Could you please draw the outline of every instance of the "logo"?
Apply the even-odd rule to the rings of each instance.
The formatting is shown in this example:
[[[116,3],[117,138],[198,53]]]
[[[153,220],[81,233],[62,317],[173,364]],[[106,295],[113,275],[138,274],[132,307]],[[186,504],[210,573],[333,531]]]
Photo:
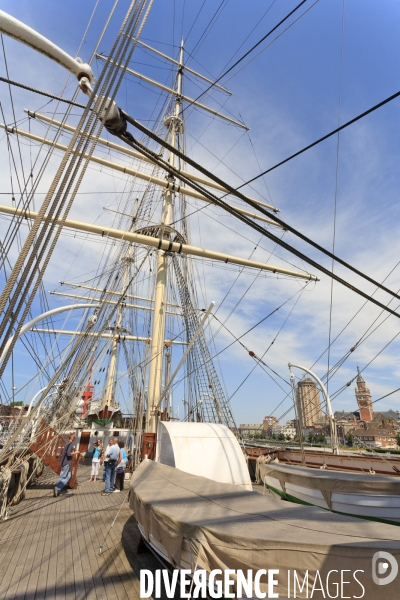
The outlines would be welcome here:
[[[391,554],[384,551],[379,551],[374,554],[372,560],[372,577],[375,584],[380,585],[386,585],[392,582],[396,577],[398,573],[398,564],[395,558]]]

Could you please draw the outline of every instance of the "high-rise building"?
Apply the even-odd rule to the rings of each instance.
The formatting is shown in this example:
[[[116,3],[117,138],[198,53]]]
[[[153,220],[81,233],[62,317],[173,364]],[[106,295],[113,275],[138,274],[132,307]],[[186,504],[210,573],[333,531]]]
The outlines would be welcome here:
[[[311,427],[316,421],[322,417],[321,405],[319,391],[314,381],[310,377],[298,382],[297,392],[296,396],[298,416],[301,421],[303,427]]]
[[[358,375],[356,380],[357,386],[355,389],[355,393],[360,415],[360,420],[370,422],[373,420],[374,416],[372,405],[372,398],[369,390],[366,386],[365,382],[361,374],[358,365],[357,367]]]
[[[274,416],[265,416],[263,422],[263,429],[264,431],[268,431],[272,429],[272,427],[276,426],[278,423],[278,419]]]

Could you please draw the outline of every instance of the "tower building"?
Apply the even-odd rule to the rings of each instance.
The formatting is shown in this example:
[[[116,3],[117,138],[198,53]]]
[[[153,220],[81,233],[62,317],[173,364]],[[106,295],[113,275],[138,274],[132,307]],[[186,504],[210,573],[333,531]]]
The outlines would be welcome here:
[[[306,378],[298,383],[296,398],[298,414],[301,419],[302,425],[304,427],[311,427],[316,421],[322,417],[321,405],[319,391],[314,381],[310,378]]]
[[[366,386],[365,382],[361,374],[358,365],[357,367],[358,375],[356,380],[357,386],[355,389],[355,393],[360,415],[360,420],[368,422],[372,422],[374,415],[372,405],[372,398],[369,390]]]

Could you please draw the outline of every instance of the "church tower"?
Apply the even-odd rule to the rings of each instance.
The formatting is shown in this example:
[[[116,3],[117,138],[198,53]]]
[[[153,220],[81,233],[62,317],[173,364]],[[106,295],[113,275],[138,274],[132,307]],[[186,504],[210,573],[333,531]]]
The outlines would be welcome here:
[[[357,386],[355,389],[355,393],[360,415],[360,420],[368,422],[372,422],[374,415],[372,407],[372,398],[369,390],[366,386],[365,382],[361,374],[358,365],[357,367],[358,375],[356,380]]]

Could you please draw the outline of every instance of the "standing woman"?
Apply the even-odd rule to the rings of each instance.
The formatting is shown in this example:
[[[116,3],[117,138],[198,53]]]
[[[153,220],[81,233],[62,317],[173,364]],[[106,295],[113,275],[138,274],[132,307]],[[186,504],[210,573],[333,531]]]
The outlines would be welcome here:
[[[125,472],[127,464],[127,454],[125,450],[125,444],[123,441],[119,441],[118,444],[120,448],[120,452],[117,465],[116,472],[115,488],[114,492],[121,492],[124,488],[124,484]]]
[[[92,459],[92,463],[91,476],[89,480],[90,483],[92,481],[96,482],[96,479],[99,471],[100,461],[103,455],[103,447],[100,439],[99,439],[95,442],[94,446],[94,450]]]

